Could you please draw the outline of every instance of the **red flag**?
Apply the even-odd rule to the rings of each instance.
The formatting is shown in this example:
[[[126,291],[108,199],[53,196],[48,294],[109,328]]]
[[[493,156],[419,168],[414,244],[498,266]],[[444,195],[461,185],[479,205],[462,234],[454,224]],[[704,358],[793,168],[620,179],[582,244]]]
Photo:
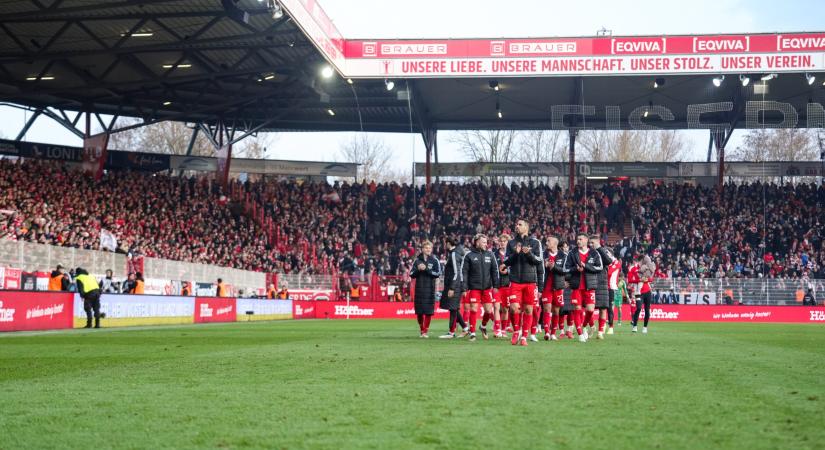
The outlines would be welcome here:
[[[226,187],[229,177],[229,171],[230,167],[232,146],[230,144],[222,147],[218,150],[216,155],[217,159],[216,170],[216,179],[222,186]]]
[[[98,181],[101,177],[107,157],[108,134],[104,133],[84,138],[83,160],[82,165],[84,171],[93,176]]]

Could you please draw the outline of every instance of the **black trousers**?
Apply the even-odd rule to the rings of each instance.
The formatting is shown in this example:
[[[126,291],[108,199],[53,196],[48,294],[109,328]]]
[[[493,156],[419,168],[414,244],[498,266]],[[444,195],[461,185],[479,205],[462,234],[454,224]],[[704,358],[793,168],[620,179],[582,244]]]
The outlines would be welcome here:
[[[100,290],[95,290],[83,295],[84,305],[84,309],[87,319],[86,327],[90,327],[92,322],[92,318],[94,315],[95,322],[95,326],[99,328],[100,316]]]
[[[639,317],[641,310],[642,304],[644,307],[645,314],[644,321],[644,326],[647,327],[649,322],[650,316],[650,309],[652,298],[651,292],[645,292],[647,293],[642,293],[640,298],[636,300],[636,309],[633,318],[632,322],[632,326],[637,326]]]

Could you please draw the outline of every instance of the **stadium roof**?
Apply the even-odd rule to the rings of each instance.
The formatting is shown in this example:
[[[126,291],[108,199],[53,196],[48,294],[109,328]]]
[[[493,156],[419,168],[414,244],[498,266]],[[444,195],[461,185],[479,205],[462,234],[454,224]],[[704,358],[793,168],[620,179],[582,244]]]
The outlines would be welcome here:
[[[711,122],[744,126],[750,106],[751,118],[783,126],[816,126],[824,121],[825,34],[621,37],[599,36],[586,38],[356,41],[344,40],[315,0],[119,0],[32,0],[4,2],[0,19],[0,47],[0,100],[32,107],[69,126],[80,118],[66,112],[88,110],[96,113],[140,117],[147,121],[168,120],[213,123],[220,119],[242,130],[368,131],[421,132],[437,129],[548,128],[553,125],[604,128],[625,128],[648,124],[664,128],[708,127]],[[751,101],[780,101],[784,115],[774,108],[760,116]],[[779,73],[762,93],[759,78],[770,73]],[[327,80],[319,72],[328,63],[337,71]],[[738,75],[749,75],[752,83],[743,87]],[[721,74],[728,74],[718,87],[710,81]],[[387,90],[384,79],[396,82],[395,90]],[[808,84],[806,72],[817,78]]]

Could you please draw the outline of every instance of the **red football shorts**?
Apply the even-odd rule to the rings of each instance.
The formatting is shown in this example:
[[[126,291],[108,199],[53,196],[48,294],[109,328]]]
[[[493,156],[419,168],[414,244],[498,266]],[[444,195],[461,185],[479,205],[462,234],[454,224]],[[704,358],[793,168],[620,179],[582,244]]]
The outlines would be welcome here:
[[[574,306],[579,305],[584,306],[591,305],[595,305],[595,290],[577,289],[572,291],[571,302]]]
[[[487,289],[485,290],[469,290],[467,297],[467,303],[472,304],[482,303],[485,304],[493,303],[494,301],[492,291],[492,289]]]
[[[496,303],[502,303],[505,301],[507,293],[507,288],[505,287],[501,287],[497,289],[496,289],[493,295],[493,302]]]
[[[511,283],[510,290],[510,298],[512,303],[517,303],[523,306],[536,306],[538,295],[536,284],[530,283]]]

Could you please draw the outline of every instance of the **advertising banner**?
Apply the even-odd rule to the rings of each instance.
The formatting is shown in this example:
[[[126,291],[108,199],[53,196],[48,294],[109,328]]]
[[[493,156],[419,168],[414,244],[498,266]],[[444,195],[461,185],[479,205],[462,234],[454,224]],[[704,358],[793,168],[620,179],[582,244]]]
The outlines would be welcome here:
[[[316,302],[312,301],[299,301],[296,300],[292,301],[293,307],[293,319],[315,319],[315,308]]]
[[[22,272],[20,278],[21,284],[19,289],[27,291],[33,291],[37,290],[37,286],[36,275],[35,273],[26,272]]]
[[[101,313],[106,315],[101,322],[102,327],[114,327],[148,325],[181,324],[193,324],[195,298],[184,297],[144,295],[102,294],[101,299]],[[86,318],[82,300],[78,294],[74,296],[74,327],[79,328],[85,326]]]
[[[202,297],[212,297],[216,295],[216,285],[211,283],[197,282],[195,285],[195,295]]]
[[[756,35],[637,36],[633,37],[612,36],[588,38],[439,40],[347,40],[345,47],[346,63],[342,71],[346,77],[461,77],[555,76],[645,74],[661,75],[672,74],[707,74],[803,71],[819,71],[825,64],[825,34],[762,34]]]
[[[314,290],[310,289],[290,289],[289,291],[290,299],[300,301],[326,301],[333,300],[333,291],[326,289],[318,289]]]
[[[651,305],[651,321],[709,322],[752,322],[775,323],[820,323],[825,324],[825,307],[777,306],[724,306],[720,305],[704,306],[678,305]],[[628,305],[623,305],[623,314],[630,315],[630,309]],[[644,318],[644,310],[639,317]]]
[[[315,318],[322,319],[360,319],[365,318],[388,319],[408,319],[415,320],[416,317],[413,302],[350,302],[348,306],[346,302],[315,302]],[[450,317],[447,310],[437,309],[434,318],[441,319]]]
[[[195,298],[195,306],[194,323],[233,322],[237,321],[236,299],[232,298],[200,297]]]
[[[0,291],[0,331],[20,331],[66,329],[72,327],[73,294],[67,293],[23,292],[19,291],[13,292],[6,292]]]
[[[231,164],[229,168],[229,173],[243,173],[268,174],[294,176],[322,176],[355,177],[358,164],[348,163],[302,161],[243,159],[232,158]],[[181,170],[211,172],[217,171],[218,158],[208,157],[171,155],[170,160],[170,168],[174,170]]]
[[[237,321],[261,321],[293,319],[293,305],[291,300],[269,300],[249,299],[237,298]]]
[[[13,268],[5,268],[4,281],[3,288],[7,290],[14,290],[21,289],[21,282],[22,270]]]
[[[76,147],[43,143],[25,142],[18,142],[11,140],[0,139],[0,154],[10,155],[31,158],[44,159],[80,163],[90,172],[94,173],[101,161],[97,159],[99,143],[92,142],[93,149],[91,153],[87,153],[83,147]],[[104,168],[116,168],[155,172],[170,169],[170,155],[114,150],[106,150],[103,156]]]

